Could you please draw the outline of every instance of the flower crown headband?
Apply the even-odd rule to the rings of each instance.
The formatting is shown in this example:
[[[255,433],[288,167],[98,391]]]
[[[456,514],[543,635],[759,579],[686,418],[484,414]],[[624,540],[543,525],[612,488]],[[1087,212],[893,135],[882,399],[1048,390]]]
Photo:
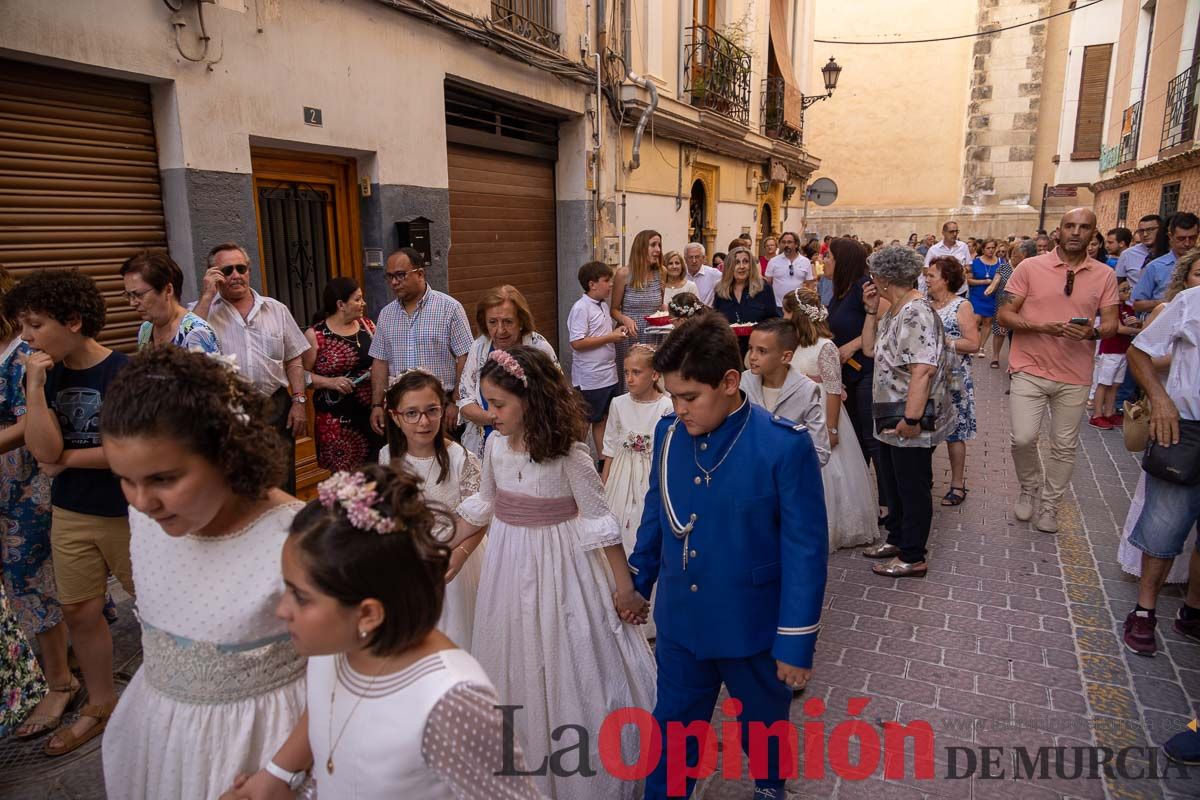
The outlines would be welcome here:
[[[528,388],[528,380],[525,371],[515,357],[506,351],[500,350],[494,350],[489,356],[489,360],[498,364],[507,373],[512,377],[520,381],[525,388]]]
[[[389,377],[387,390],[391,389],[404,378],[411,374],[415,373],[435,377],[428,371],[421,368],[410,368],[404,370],[397,374]]]
[[[402,531],[403,527],[396,519],[381,512],[374,507],[380,498],[374,481],[367,482],[362,472],[348,472],[342,471],[334,474],[318,485],[318,499],[322,506],[329,508],[340,507],[353,527],[364,532],[372,532],[383,535]]]
[[[828,310],[824,307],[820,305],[811,305],[802,301],[799,294],[800,288],[792,291],[792,296],[801,311],[811,320],[815,322],[820,322],[825,321],[828,317]]]
[[[676,304],[673,299],[668,305],[668,311],[678,317],[683,318],[691,317],[701,312],[704,308],[703,304],[699,303],[691,304]]]

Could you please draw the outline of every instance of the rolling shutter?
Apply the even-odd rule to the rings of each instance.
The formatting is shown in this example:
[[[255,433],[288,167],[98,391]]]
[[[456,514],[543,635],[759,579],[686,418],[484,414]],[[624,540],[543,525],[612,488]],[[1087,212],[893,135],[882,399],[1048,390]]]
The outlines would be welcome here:
[[[451,246],[449,252],[449,292],[464,305],[474,328],[476,304],[486,290],[502,284],[512,284],[524,294],[532,310],[537,330],[558,350],[556,224],[554,162],[527,156],[451,144],[448,149],[451,232]]]
[[[1113,47],[1112,43],[1084,47],[1073,150],[1070,160],[1088,160],[1099,159],[1102,145],[1103,126],[1107,97],[1108,80]]]
[[[105,297],[108,310],[106,327],[98,339],[109,346],[132,351],[140,320],[123,297],[123,286],[117,272],[123,261],[144,248],[166,251],[167,241],[149,89],[144,85],[0,59],[0,261],[17,279],[35,269],[77,267],[97,281]]]

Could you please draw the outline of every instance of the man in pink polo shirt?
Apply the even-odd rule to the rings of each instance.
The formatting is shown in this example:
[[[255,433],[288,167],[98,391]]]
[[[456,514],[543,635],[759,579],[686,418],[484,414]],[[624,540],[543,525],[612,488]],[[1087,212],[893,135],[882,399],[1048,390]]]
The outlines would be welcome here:
[[[1092,378],[1096,340],[1114,335],[1118,325],[1118,298],[1116,274],[1107,265],[1087,257],[1086,248],[1096,229],[1096,215],[1089,209],[1077,208],[1062,216],[1058,246],[1041,255],[1025,259],[1014,271],[1000,300],[996,322],[1013,332],[1009,363],[1011,378],[1011,451],[1021,490],[1013,512],[1019,521],[1031,521],[1037,504],[1036,529],[1050,533],[1058,531],[1057,504],[1071,480],[1077,450],[1079,430]],[[1038,440],[1045,413],[1050,412],[1050,447],[1044,477],[1038,451]],[[1092,325],[1099,314],[1099,329]]]

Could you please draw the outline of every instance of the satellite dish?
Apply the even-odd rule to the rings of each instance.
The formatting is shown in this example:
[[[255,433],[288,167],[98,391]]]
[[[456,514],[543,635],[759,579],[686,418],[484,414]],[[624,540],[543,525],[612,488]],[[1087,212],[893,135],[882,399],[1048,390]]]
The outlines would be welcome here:
[[[837,199],[838,193],[838,188],[835,182],[828,178],[822,177],[810,184],[806,194],[807,198],[819,206],[829,206]]]

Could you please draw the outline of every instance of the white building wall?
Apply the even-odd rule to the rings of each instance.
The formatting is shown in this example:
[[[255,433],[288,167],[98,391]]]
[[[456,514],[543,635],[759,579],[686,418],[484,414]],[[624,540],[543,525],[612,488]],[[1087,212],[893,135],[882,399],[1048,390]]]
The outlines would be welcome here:
[[[1084,52],[1086,46],[1113,43],[1114,47],[1110,68],[1105,119],[1102,130],[1108,130],[1108,121],[1115,105],[1112,94],[1117,61],[1116,43],[1119,39],[1122,7],[1120,3],[1100,3],[1077,10],[1072,16],[1057,153],[1061,160],[1055,172],[1055,184],[1091,183],[1099,180],[1099,160],[1072,161],[1070,155],[1073,150]]]

